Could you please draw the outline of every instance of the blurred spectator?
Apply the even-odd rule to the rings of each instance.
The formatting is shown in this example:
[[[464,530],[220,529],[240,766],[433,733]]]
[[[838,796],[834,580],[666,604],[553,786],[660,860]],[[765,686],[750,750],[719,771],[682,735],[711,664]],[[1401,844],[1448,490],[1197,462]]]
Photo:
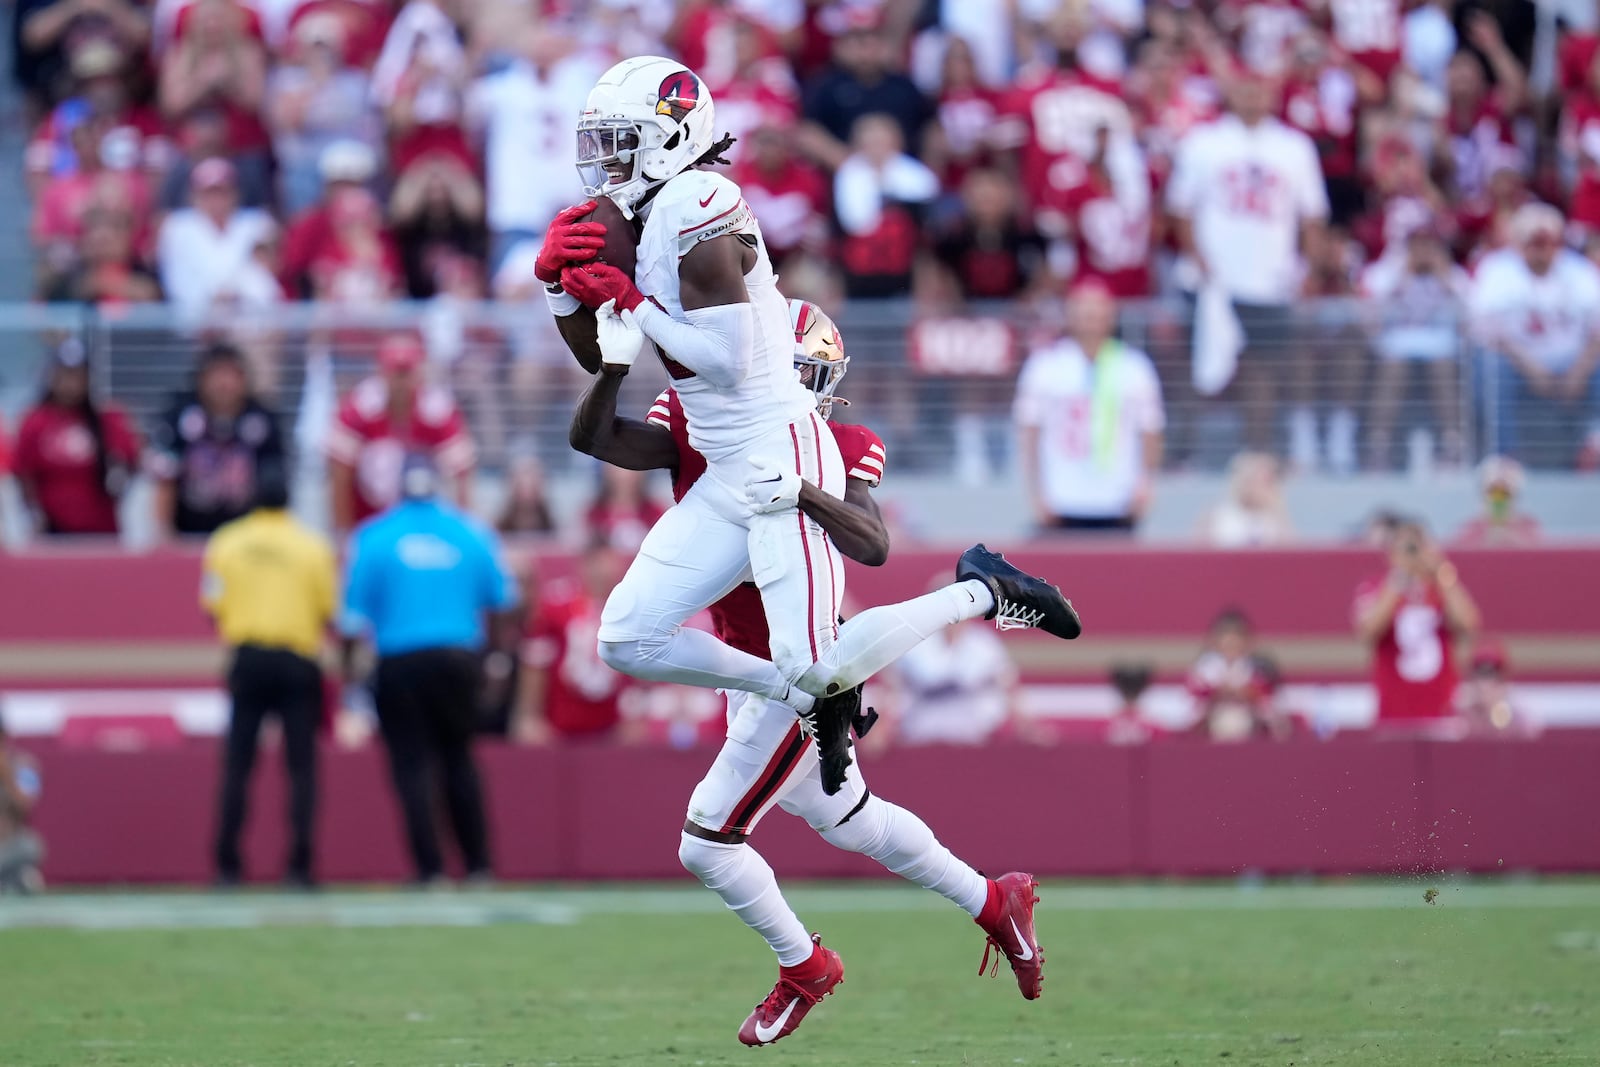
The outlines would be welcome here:
[[[1456,642],[1477,632],[1480,613],[1453,566],[1440,552],[1419,522],[1401,522],[1388,549],[1389,574],[1364,582],[1356,591],[1353,614],[1356,635],[1372,649],[1379,726],[1441,718],[1450,713],[1458,676],[1455,660]]]
[[[487,171],[488,222],[492,237],[491,270],[496,270],[511,247],[521,240],[542,244],[545,229],[558,210],[584,199],[576,165],[575,119],[603,69],[584,55],[574,52],[574,42],[548,22],[524,29],[523,54],[501,70],[481,78],[469,90],[467,112],[470,124],[482,133]],[[528,175],[540,174],[540,181],[529,183]]]
[[[1521,713],[1514,702],[1508,675],[1509,668],[1505,649],[1497,642],[1485,638],[1479,641],[1472,654],[1467,677],[1461,683],[1455,696],[1455,710],[1462,735],[1471,738],[1529,738],[1537,735],[1538,728]]]
[[[328,234],[307,266],[312,298],[318,301],[349,307],[375,308],[403,295],[403,274],[398,252],[384,225],[382,207],[370,191],[357,187],[342,187],[329,196],[327,206]]]
[[[1248,618],[1238,609],[1225,609],[1212,622],[1204,648],[1189,672],[1187,686],[1194,699],[1196,718],[1195,730],[1215,741],[1238,741],[1253,738],[1286,736],[1289,723],[1273,708],[1274,671],[1265,667],[1256,652],[1254,630]]]
[[[1511,119],[1522,108],[1526,93],[1525,71],[1509,49],[1493,16],[1481,8],[1463,8],[1466,35],[1473,48],[1461,48],[1449,61],[1446,78],[1447,105],[1440,144],[1459,205],[1486,199],[1491,167],[1507,147],[1515,148]],[[1489,76],[1491,69],[1495,78],[1491,87]]]
[[[229,157],[227,120],[220,111],[199,109],[177,122],[175,141],[179,154],[177,160],[166,172],[157,197],[159,208],[168,211],[177,211],[190,203],[193,169],[205,160]],[[240,204],[252,208],[267,208],[273,200],[273,186],[269,159],[263,155],[247,155],[232,158]]]
[[[171,213],[162,224],[157,241],[157,261],[165,294],[181,315],[197,318],[221,306],[244,300],[264,284],[256,254],[258,246],[272,237],[276,228],[269,215],[255,209],[240,207],[235,168],[227,159],[213,158],[195,166],[190,179],[194,206]]]
[[[109,206],[91,208],[82,217],[82,235],[78,243],[76,261],[67,273],[51,280],[40,295],[46,302],[71,302],[113,307],[125,304],[159,302],[162,296],[158,280],[140,264],[135,254],[133,219],[128,211]]]
[[[623,574],[627,562],[608,542],[597,540],[590,543],[578,561],[577,578],[552,582],[534,611],[522,651],[523,671],[512,737],[523,744],[547,744],[554,740],[612,738],[626,742],[640,739],[642,723],[624,716],[623,701],[636,684],[603,663],[596,652],[601,609]]]
[[[117,169],[107,165],[101,150],[127,144],[106,136],[106,120],[92,119],[78,124],[70,133],[75,156],[75,168],[45,181],[40,188],[32,225],[32,239],[42,256],[47,278],[63,276],[72,269],[83,233],[84,217],[95,208],[125,212],[142,231],[150,215],[151,195],[144,174],[125,162]]]
[[[249,515],[227,524],[206,542],[201,601],[231,653],[226,682],[232,708],[223,747],[224,769],[218,802],[218,827],[215,851],[217,885],[236,886],[244,877],[238,844],[247,813],[247,799],[262,722],[274,714],[282,725],[284,762],[290,782],[290,843],[283,881],[293,888],[313,886],[313,832],[316,804],[316,732],[322,717],[323,683],[319,662],[337,607],[337,566],[333,548],[324,535],[307,527],[289,513],[289,475],[282,462],[274,458],[253,475]]]
[[[257,15],[237,0],[197,0],[180,14],[177,30],[179,35],[160,59],[158,96],[162,112],[172,121],[179,122],[197,111],[218,111],[226,122],[225,145],[227,158],[237,161],[267,159],[270,139],[260,117],[266,86],[268,60]]]
[[[1600,232],[1600,49],[1583,70],[1582,83],[1560,101],[1561,105],[1557,145],[1560,159],[1566,170],[1562,177],[1570,192],[1571,221],[1589,234]]]
[[[1484,510],[1461,529],[1456,538],[1457,545],[1474,547],[1495,546],[1523,546],[1537,544],[1541,538],[1540,526],[1536,517],[1517,508],[1517,499],[1523,489],[1524,475],[1522,465],[1511,459],[1501,456],[1489,456],[1478,468],[1478,483],[1483,496]]]
[[[1308,30],[1294,43],[1292,63],[1284,90],[1282,107],[1284,122],[1308,135],[1315,147],[1328,194],[1330,223],[1346,227],[1360,214],[1365,202],[1365,186],[1358,173],[1360,132],[1358,114],[1362,96],[1358,83],[1370,77],[1362,67],[1332,50],[1318,32]],[[1373,0],[1373,7],[1386,9],[1398,29],[1398,0]],[[1330,4],[1336,23],[1353,21],[1340,18],[1341,9],[1354,6],[1350,2]],[[1384,88],[1374,85],[1367,94],[1381,96]],[[1379,25],[1386,20],[1380,17],[1372,20]]]
[[[1294,539],[1294,531],[1283,496],[1281,468],[1277,458],[1267,453],[1241,452],[1230,463],[1227,496],[1206,514],[1201,529],[1201,539],[1212,547],[1229,549],[1286,544]]]
[[[117,505],[139,460],[141,443],[132,423],[118,406],[96,401],[92,394],[89,363],[82,345],[74,339],[63,343],[50,358],[43,397],[26,413],[17,434],[12,468],[37,530],[47,535],[118,533]]]
[[[1048,736],[1037,723],[1020,713],[1018,671],[998,633],[980,620],[949,627],[924,641],[896,662],[893,670],[898,714],[884,717],[877,725],[883,736],[872,739],[875,746],[897,743],[906,745],[939,744],[984,745],[1009,726],[1015,737],[1037,743],[1047,741]]]
[[[40,835],[31,828],[31,814],[40,797],[42,782],[37,765],[31,756],[12,745],[2,723],[0,723],[0,896],[12,894],[29,895],[43,891],[44,883],[39,868],[44,856],[44,846]]]
[[[830,196],[828,181],[814,167],[798,156],[793,146],[794,130],[792,126],[759,126],[751,135],[747,150],[738,152],[728,178],[737,183],[752,210],[761,221],[762,232],[774,267],[782,273],[788,259],[805,248],[822,248],[828,236],[827,212]]]
[[[1393,463],[1393,435],[1400,402],[1410,384],[1412,366],[1425,367],[1432,408],[1431,425],[1442,440],[1441,454],[1446,463],[1461,463],[1465,452],[1461,427],[1457,367],[1462,352],[1460,329],[1471,283],[1466,273],[1451,260],[1442,232],[1435,223],[1420,223],[1397,245],[1367,268],[1361,278],[1362,293],[1371,303],[1367,314],[1374,327],[1373,346],[1379,360],[1371,394],[1368,448],[1371,468],[1388,470]]]
[[[1143,168],[1112,170],[1110,128],[1102,126],[1095,131],[1092,154],[1082,160],[1067,156],[1051,166],[1049,181],[1039,193],[1039,226],[1049,237],[1071,244],[1054,258],[1070,262],[1073,278],[1099,280],[1119,299],[1151,295],[1150,253],[1152,229],[1149,178]]]
[[[72,94],[55,107],[34,131],[24,157],[32,186],[39,179],[64,176],[78,171],[79,163],[73,144],[73,134],[82,123],[98,122],[102,144],[98,146],[102,159],[114,168],[138,167],[157,172],[170,164],[170,147],[161,118],[150,107],[134,102],[125,55],[112,40],[92,36],[71,53]]]
[[[486,679],[510,675],[518,584],[506,567],[497,537],[477,521],[438,499],[438,476],[428,458],[417,454],[404,458],[402,503],[358,529],[352,546],[341,629],[346,638],[345,688],[356,686],[351,648],[356,638],[370,639],[378,655],[373,696],[419,884],[430,884],[444,877],[436,833],[435,774],[442,780],[442,793],[469,882],[492,877],[483,800],[472,749],[480,695]]]
[[[895,59],[891,40],[877,24],[878,12],[856,8],[849,15],[854,21],[833,40],[833,65],[806,85],[802,109],[806,121],[799,136],[806,152],[830,171],[843,166],[851,151],[847,144],[855,137],[860,119],[870,114],[883,114],[898,128],[900,145],[915,155],[919,150],[921,134],[931,115],[930,103],[907,76],[894,70]]]
[[[598,494],[585,514],[585,526],[589,538],[607,543],[615,550],[630,556],[637,552],[646,534],[664,512],[664,508],[650,494],[650,485],[647,474],[605,464],[600,467]]]
[[[1140,701],[1152,682],[1154,671],[1149,664],[1114,664],[1110,673],[1110,682],[1118,700],[1118,707],[1106,724],[1104,740],[1114,745],[1142,744],[1159,737],[1159,730],[1143,716]]]
[[[244,355],[229,343],[215,343],[200,353],[192,390],[176,396],[154,431],[147,468],[156,481],[154,510],[158,528],[165,534],[207,534],[246,513],[256,499],[259,472],[268,464],[285,464],[284,445],[274,413],[262,404],[253,391]]]
[[[1179,245],[1193,266],[1192,286],[1216,286],[1233,304],[1244,337],[1239,362],[1248,443],[1257,450],[1272,450],[1277,395],[1292,344],[1290,308],[1301,266],[1298,250],[1310,231],[1321,226],[1328,214],[1328,203],[1315,148],[1308,137],[1271,117],[1277,103],[1273,86],[1260,77],[1240,76],[1230,86],[1230,115],[1193,131],[1182,141],[1168,192],[1169,206],[1176,219]],[[1314,420],[1313,412],[1301,408],[1293,418]]]
[[[526,454],[514,457],[511,462],[507,483],[506,499],[496,528],[503,534],[549,534],[555,532],[555,523],[547,500],[543,469],[536,455]]]
[[[729,46],[715,48],[715,58],[702,67],[684,55],[685,65],[699,73],[715,99],[718,128],[741,140],[766,126],[793,127],[799,117],[799,90],[792,67],[778,49],[777,38],[750,13],[736,9],[728,12],[732,17],[724,37],[732,39]],[[701,12],[715,11],[713,6],[700,7]]]
[[[273,134],[273,149],[278,168],[279,207],[286,217],[297,215],[320,200],[322,180],[320,162],[325,149],[339,142],[354,142],[375,148],[377,141],[376,123],[368,102],[368,83],[366,73],[349,65],[345,56],[345,30],[338,16],[330,12],[318,12],[301,19],[295,24],[290,61],[279,66],[271,74],[267,90],[267,118]]]
[[[103,40],[127,55],[141,52],[149,39],[150,25],[148,15],[141,5],[123,0],[17,0],[13,16],[17,36],[14,75],[38,105],[50,103],[63,88],[61,75],[79,49]]]
[[[372,99],[382,111],[388,134],[392,174],[403,179],[416,163],[442,156],[473,172],[478,164],[463,128],[468,61],[455,26],[440,8],[425,0],[414,0],[401,8],[385,39],[372,76]]]
[[[328,441],[330,512],[333,528],[341,537],[359,522],[392,506],[400,497],[402,464],[408,452],[431,457],[441,476],[454,483],[456,500],[466,508],[477,454],[474,442],[449,391],[423,381],[426,353],[414,336],[396,335],[385,339],[378,349],[378,375],[361,380],[344,398]]]
[[[1489,351],[1490,444],[1497,452],[1538,465],[1569,466],[1579,450],[1579,437],[1586,428],[1593,439],[1600,439],[1600,378],[1595,372],[1600,362],[1600,269],[1579,254],[1562,247],[1563,218],[1558,210],[1545,204],[1530,204],[1518,211],[1512,227],[1516,247],[1486,257],[1475,276],[1472,300],[1478,335]]]
[[[1152,478],[1161,461],[1165,417],[1160,384],[1148,356],[1113,337],[1118,312],[1115,301],[1103,285],[1089,281],[1074,288],[1068,300],[1068,336],[1028,356],[1019,376],[1014,413],[1020,432],[1019,457],[1035,520],[1043,530],[1132,531],[1149,505]]]
[[[436,295],[441,268],[452,259],[466,257],[481,263],[487,251],[483,188],[471,171],[447,154],[435,154],[419,160],[398,179],[388,207],[410,297],[424,300]]]
[[[938,258],[957,278],[966,297],[974,299],[1021,297],[1034,283],[1048,279],[1043,242],[1021,211],[1015,184],[998,170],[978,169],[969,172],[961,188],[962,215],[938,235],[935,247]]]
[[[1294,313],[1294,346],[1289,366],[1292,377],[1289,452],[1290,464],[1302,470],[1322,468],[1342,477],[1353,474],[1358,466],[1358,421],[1355,408],[1361,397],[1367,362],[1367,343],[1354,307],[1356,254],[1354,244],[1342,226],[1310,229],[1304,252],[1306,267]],[[1319,441],[1316,416],[1319,409],[1326,414],[1326,436]]]
[[[326,147],[319,158],[318,166],[322,184],[320,199],[291,220],[284,238],[279,277],[294,298],[306,297],[312,290],[312,266],[318,259],[328,256],[337,239],[333,222],[334,206],[343,201],[347,194],[365,193],[377,177],[377,158],[371,148],[358,142],[338,141]]]
[[[838,254],[851,298],[873,298],[903,295],[909,291],[919,240],[919,212],[938,195],[938,180],[931,170],[905,152],[899,129],[890,116],[870,112],[858,120],[851,137],[851,151],[833,177],[834,208],[842,236]]]
[[[1002,106],[1000,93],[982,84],[979,79],[972,48],[965,39],[954,37],[947,40],[943,57],[933,123],[929,126],[922,157],[937,173],[945,190],[960,190],[970,170],[993,164],[995,124]]]

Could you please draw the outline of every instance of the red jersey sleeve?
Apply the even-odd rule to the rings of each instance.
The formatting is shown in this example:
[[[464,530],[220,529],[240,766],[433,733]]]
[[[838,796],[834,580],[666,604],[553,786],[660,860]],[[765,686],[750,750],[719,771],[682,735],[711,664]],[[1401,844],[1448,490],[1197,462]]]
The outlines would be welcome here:
[[[1351,614],[1352,624],[1359,621],[1361,616],[1382,591],[1386,578],[1371,578],[1364,581],[1357,587],[1352,601]]]
[[[328,458],[353,467],[358,461],[362,445],[370,436],[370,422],[362,413],[357,394],[357,390],[352,390],[341,402],[325,446]]]
[[[646,415],[645,421],[649,424],[670,431],[673,426],[673,411],[676,399],[675,391],[670,387],[665,390],[655,399]]]
[[[108,408],[102,412],[102,419],[106,434],[107,445],[110,453],[125,464],[131,466],[137,465],[141,460],[142,438],[124,411],[117,408]]]
[[[837,442],[847,477],[866,481],[870,487],[877,488],[883,476],[886,456],[883,441],[875,432],[865,426],[830,422],[829,425]]]
[[[564,613],[569,603],[558,587],[543,599],[533,614],[527,629],[521,651],[521,658],[526,665],[535,669],[550,669],[558,662],[562,651],[562,641],[565,622]]]

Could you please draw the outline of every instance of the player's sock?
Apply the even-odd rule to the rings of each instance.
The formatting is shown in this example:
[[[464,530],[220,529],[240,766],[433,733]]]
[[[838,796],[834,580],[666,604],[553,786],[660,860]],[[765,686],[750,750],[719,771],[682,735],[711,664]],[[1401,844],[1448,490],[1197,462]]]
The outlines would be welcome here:
[[[791,695],[791,683],[772,663],[735,649],[703,630],[681,627],[672,633],[635,641],[600,642],[600,658],[612,668],[633,677],[648,681],[671,682],[709,688],[722,688],[749,691],[808,711],[811,703],[810,697],[798,693]]]
[[[747,844],[736,845],[713,842],[684,833],[681,838],[679,857],[685,867],[722,898],[728,908],[765,939],[777,955],[781,967],[797,967],[813,957],[814,946],[808,932],[782,896],[773,871],[761,855]]]
[[[844,623],[835,642],[797,684],[808,692],[821,697],[855,687],[895,661],[942,628],[985,615],[996,606],[993,595],[985,583],[974,579],[956,583],[909,601],[867,609]]]
[[[990,895],[990,881],[958,858],[939,842],[927,824],[913,813],[874,795],[843,824],[820,832],[824,839],[837,847],[868,856],[907,880],[944,896],[976,918],[983,912]]]

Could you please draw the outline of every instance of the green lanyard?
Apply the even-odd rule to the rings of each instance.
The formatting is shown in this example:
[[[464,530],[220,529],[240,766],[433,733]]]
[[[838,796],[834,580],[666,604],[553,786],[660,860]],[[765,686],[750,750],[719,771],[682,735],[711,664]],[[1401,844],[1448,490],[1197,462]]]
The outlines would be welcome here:
[[[1089,361],[1092,378],[1091,438],[1094,463],[1103,470],[1110,467],[1115,446],[1120,412],[1119,372],[1125,346],[1114,337],[1103,344],[1095,358]]]

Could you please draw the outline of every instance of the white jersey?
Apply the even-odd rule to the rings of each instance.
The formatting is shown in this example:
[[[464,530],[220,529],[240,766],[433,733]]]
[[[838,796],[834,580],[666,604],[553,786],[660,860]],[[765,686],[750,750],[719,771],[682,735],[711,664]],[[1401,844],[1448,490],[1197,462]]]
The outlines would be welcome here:
[[[1329,209],[1324,182],[1314,145],[1305,134],[1269,117],[1250,128],[1231,115],[1191,131],[1179,144],[1168,196],[1171,212],[1191,221],[1197,250],[1230,297],[1247,304],[1282,304],[1292,300],[1300,278],[1299,227],[1304,220],[1326,218]]]
[[[734,234],[753,241],[758,260],[744,279],[753,313],[752,358],[748,375],[734,388],[718,388],[662,355],[685,413],[690,444],[713,464],[743,457],[750,444],[815,411],[815,396],[801,384],[794,366],[794,338],[786,300],[780,293],[758,224],[736,184],[713,172],[690,170],[667,181],[648,207],[637,255],[636,285],[674,319],[687,322],[681,300],[678,268],[682,259],[698,242]]]
[[[1579,253],[1562,250],[1544,276],[1532,274],[1520,252],[1504,250],[1485,257],[1478,267],[1472,295],[1472,310],[1480,335],[1491,345],[1511,343],[1549,372],[1562,372],[1578,360],[1594,333],[1600,311],[1600,271]]]
[[[1078,518],[1117,518],[1128,514],[1145,473],[1143,436],[1163,431],[1165,419],[1159,379],[1148,356],[1135,348],[1108,346],[1095,361],[1089,360],[1075,340],[1064,339],[1029,356],[1020,373],[1014,412],[1017,425],[1039,430],[1037,462],[1043,501],[1054,515]]]

